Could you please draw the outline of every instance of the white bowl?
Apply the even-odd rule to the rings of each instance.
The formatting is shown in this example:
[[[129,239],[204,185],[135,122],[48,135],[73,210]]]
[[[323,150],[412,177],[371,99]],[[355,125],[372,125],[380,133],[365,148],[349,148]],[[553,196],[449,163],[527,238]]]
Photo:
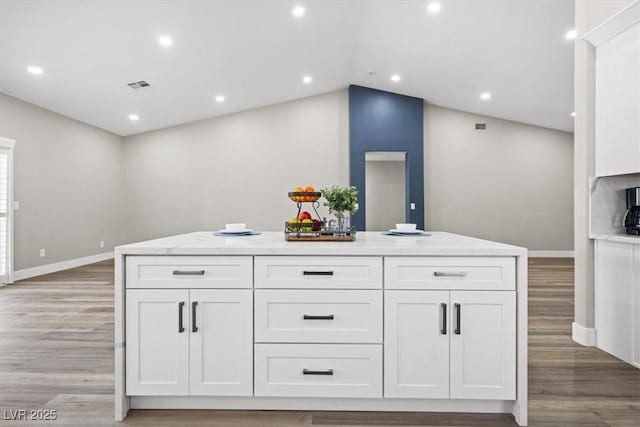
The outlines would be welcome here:
[[[225,224],[226,230],[231,231],[241,231],[246,229],[246,223],[231,223],[229,224]]]
[[[399,231],[407,232],[408,231],[415,231],[416,229],[416,224],[399,223],[397,224],[396,225],[396,230]]]

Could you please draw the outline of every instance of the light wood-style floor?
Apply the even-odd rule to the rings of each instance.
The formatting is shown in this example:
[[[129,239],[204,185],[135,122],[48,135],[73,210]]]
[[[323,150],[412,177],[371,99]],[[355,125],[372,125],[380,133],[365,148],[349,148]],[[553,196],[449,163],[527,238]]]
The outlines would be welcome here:
[[[113,262],[104,262],[23,281],[0,289],[0,425],[28,426],[30,422],[3,422],[4,411],[45,408],[58,410],[58,419],[53,422],[40,421],[34,425],[95,426],[121,425],[113,422]],[[599,350],[578,346],[570,338],[573,313],[573,261],[565,259],[531,259],[530,264],[530,309],[529,394],[530,426],[640,426],[640,371]],[[282,427],[315,425],[328,426],[366,425],[372,426],[515,426],[512,416],[494,414],[433,414],[399,413],[188,411],[133,411],[123,424],[157,426],[215,426]]]

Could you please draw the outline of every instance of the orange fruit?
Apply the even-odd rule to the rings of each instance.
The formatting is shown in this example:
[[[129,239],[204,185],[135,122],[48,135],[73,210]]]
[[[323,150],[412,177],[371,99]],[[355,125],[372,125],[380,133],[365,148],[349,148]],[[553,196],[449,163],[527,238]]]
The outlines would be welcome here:
[[[302,192],[306,191],[301,187],[299,186],[295,188],[294,192]]]
[[[313,186],[309,185],[310,186],[306,186],[304,190],[306,192],[315,192],[315,188]]]

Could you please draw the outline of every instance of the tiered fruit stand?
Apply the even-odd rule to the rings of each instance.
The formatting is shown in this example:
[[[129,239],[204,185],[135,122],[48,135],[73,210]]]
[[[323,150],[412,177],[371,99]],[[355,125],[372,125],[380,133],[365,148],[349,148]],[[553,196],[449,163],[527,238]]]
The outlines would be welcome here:
[[[288,221],[285,224],[285,239],[288,241],[354,241],[356,232],[353,228],[346,230],[339,230],[333,227],[332,221],[328,221],[321,219],[317,209],[321,206],[319,200],[322,195],[322,192],[289,192],[288,196],[290,200],[296,203],[297,209],[296,218],[300,218],[304,204],[309,203],[316,216],[316,223],[310,223],[298,222],[292,223]]]

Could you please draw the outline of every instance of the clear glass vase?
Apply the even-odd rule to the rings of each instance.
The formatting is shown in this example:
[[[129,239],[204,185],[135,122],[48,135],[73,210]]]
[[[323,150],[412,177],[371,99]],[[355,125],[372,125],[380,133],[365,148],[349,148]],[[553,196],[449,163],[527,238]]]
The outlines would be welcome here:
[[[336,235],[340,235],[344,236],[350,232],[350,219],[346,212],[342,211],[343,212],[336,212],[335,214],[336,220],[334,232]]]

